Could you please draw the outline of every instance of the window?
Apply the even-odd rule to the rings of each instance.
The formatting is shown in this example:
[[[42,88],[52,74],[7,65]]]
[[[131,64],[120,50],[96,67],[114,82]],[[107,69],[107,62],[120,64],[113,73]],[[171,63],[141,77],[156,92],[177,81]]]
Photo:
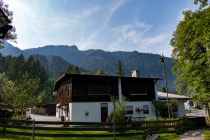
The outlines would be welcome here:
[[[71,92],[71,86],[69,86],[68,89],[68,96],[70,96]]]
[[[88,85],[88,95],[109,95],[110,93],[110,86],[106,85]]]
[[[126,106],[126,114],[133,114],[133,106]]]
[[[143,105],[143,113],[145,114],[149,114],[149,106],[147,105]]]
[[[140,86],[134,85],[136,86],[129,86],[128,89],[129,95],[147,95],[147,87],[145,86]]]

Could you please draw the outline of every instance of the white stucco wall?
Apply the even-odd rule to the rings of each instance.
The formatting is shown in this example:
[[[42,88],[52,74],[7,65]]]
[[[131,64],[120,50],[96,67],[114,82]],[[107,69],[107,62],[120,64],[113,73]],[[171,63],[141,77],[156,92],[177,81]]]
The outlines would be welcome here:
[[[184,117],[186,114],[186,112],[184,104],[184,100],[179,100],[177,101],[178,105],[178,111],[179,117]]]
[[[101,103],[107,103],[108,105],[108,116],[113,110],[113,106],[111,102],[85,102],[87,103],[81,102],[77,102],[73,103],[70,103],[69,105],[70,109],[69,113],[70,111],[69,117],[70,115],[70,121],[75,122],[100,122],[101,120]],[[155,115],[155,109],[152,103],[152,102],[147,101],[143,101],[141,102],[127,102],[126,106],[133,106],[133,115],[130,116],[134,117],[154,117]],[[143,111],[139,112],[140,113],[136,112],[136,108],[138,108],[142,109],[144,104],[149,106],[149,114],[144,114]],[[87,113],[85,112],[88,112],[88,116],[84,115]]]
[[[135,117],[133,118],[138,117],[155,117],[155,108],[151,101],[140,101],[142,102],[138,101],[140,102],[127,102],[127,106],[133,106],[133,113],[132,117]],[[143,109],[143,105],[148,105],[149,107],[149,114],[144,114],[143,111],[137,112],[136,111],[137,108]]]
[[[71,104],[71,108],[70,113],[72,123],[73,122],[100,122],[101,120],[101,102],[100,103],[98,102],[85,102],[87,103],[81,102],[76,102],[74,103],[69,103]],[[110,114],[112,110],[112,103],[110,102],[102,102],[103,103],[108,103],[108,114]],[[87,113],[85,112],[88,112],[88,116],[84,115]]]
[[[60,104],[56,104],[56,117],[59,118],[59,111],[60,111],[58,107],[59,105]]]

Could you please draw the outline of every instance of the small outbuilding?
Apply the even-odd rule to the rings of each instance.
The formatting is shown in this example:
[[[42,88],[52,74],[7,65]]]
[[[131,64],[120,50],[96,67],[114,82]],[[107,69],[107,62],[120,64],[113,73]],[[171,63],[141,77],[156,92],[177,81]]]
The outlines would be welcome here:
[[[184,103],[188,100],[192,99],[191,97],[185,96],[174,94],[168,93],[168,98],[169,102],[172,101],[176,101],[177,105],[176,108],[171,109],[172,112],[173,110],[173,113],[176,113],[178,117],[182,117],[186,116],[186,111]],[[167,101],[167,93],[163,92],[157,92],[158,101]]]

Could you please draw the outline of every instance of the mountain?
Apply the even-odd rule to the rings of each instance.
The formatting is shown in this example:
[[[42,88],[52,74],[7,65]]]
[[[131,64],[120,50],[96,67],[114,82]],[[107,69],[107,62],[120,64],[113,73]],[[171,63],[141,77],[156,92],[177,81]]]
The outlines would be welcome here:
[[[118,61],[121,61],[125,75],[126,76],[131,76],[131,71],[136,69],[140,71],[140,76],[145,77],[163,77],[163,71],[164,73],[163,66],[159,60],[161,56],[157,54],[145,53],[141,53],[136,51],[130,52],[116,51],[118,52],[109,52],[102,50],[94,50],[92,49],[84,51],[79,50],[75,45],[71,46],[63,45],[47,45],[47,46],[36,48],[23,50],[22,53],[26,56],[38,54],[40,55],[51,56],[55,56],[59,57],[63,59],[67,62],[75,65],[87,70],[96,71],[100,69],[111,75],[116,75],[117,71]],[[175,88],[173,84],[174,78],[175,78],[171,70],[173,66],[173,62],[171,58],[166,57],[165,60],[168,83],[168,84],[170,91],[175,91]],[[158,83],[159,91],[163,86],[163,81],[159,81]],[[61,69],[61,67],[55,66],[59,69]]]
[[[1,53],[5,56],[9,55],[18,56],[23,52],[19,49],[20,48],[15,47],[9,43],[5,41],[1,40],[0,41],[0,45],[4,46],[4,48],[0,49],[0,53]]]
[[[33,54],[35,55],[32,55],[34,59],[39,61],[41,65],[45,68],[45,70],[49,78],[57,79],[55,78],[57,78],[64,73],[67,72],[67,69],[71,69],[78,68],[79,71],[83,73],[85,73],[90,72],[86,70],[69,63],[60,57],[57,56],[47,55]],[[25,57],[28,57],[26,54]]]
[[[44,66],[46,72],[48,76],[48,77],[52,78],[56,78],[60,75],[64,73],[66,71],[70,64],[64,60],[60,57],[56,56],[51,56],[47,55],[47,56],[36,54],[34,55],[32,55],[34,59],[38,60],[42,66]]]

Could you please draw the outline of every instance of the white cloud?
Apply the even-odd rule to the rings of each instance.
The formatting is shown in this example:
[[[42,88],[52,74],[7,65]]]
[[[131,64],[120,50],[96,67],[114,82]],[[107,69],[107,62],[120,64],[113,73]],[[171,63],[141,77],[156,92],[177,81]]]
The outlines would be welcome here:
[[[43,46],[49,44],[65,44],[69,45],[76,44],[79,48],[84,50],[89,49],[103,49],[109,51],[116,51],[120,50],[125,51],[133,51],[135,50],[143,52],[158,51],[161,49],[158,46],[165,44],[168,48],[169,41],[168,32],[160,32],[148,37],[147,34],[154,30],[154,26],[146,23],[140,20],[136,17],[129,23],[123,24],[120,26],[110,28],[109,25],[115,13],[126,4],[127,0],[117,0],[112,2],[108,5],[101,6],[97,5],[92,5],[88,7],[82,7],[75,12],[69,11],[64,14],[60,14],[56,11],[51,11],[48,6],[49,2],[44,4],[36,3],[32,5],[26,0],[8,0],[8,4],[10,5],[10,9],[14,12],[14,25],[16,26],[18,37],[18,46],[22,49],[33,47],[38,47]],[[39,11],[41,4],[44,11]],[[66,0],[63,0],[64,3],[67,3]]]
[[[93,7],[87,9],[83,9],[82,12],[81,16],[82,18],[86,18],[99,11],[101,9],[97,6]]]

